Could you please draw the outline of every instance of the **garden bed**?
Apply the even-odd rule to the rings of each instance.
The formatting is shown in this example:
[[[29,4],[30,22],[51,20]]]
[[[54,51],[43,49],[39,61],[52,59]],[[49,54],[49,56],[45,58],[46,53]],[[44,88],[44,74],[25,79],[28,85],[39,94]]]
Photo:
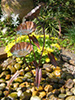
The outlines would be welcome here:
[[[48,5],[42,8],[39,16],[32,21],[27,21],[23,20],[21,24],[19,19],[19,15],[11,14],[10,20],[7,16],[1,15],[0,24],[0,100],[51,100],[75,100],[75,33],[74,29],[75,31],[74,25],[72,25],[74,21],[73,19],[74,15],[73,4],[71,8],[70,2],[71,3],[70,1],[61,1],[53,0],[46,3]],[[27,14],[26,19],[28,15],[28,17],[31,18],[30,16],[34,17],[39,14],[33,12],[34,10],[33,10],[29,13]],[[39,6],[35,9],[37,12],[37,9],[42,6]],[[31,14],[31,13],[32,11],[34,14]],[[65,34],[63,36],[62,32],[63,33]],[[71,29],[68,28],[70,27]]]

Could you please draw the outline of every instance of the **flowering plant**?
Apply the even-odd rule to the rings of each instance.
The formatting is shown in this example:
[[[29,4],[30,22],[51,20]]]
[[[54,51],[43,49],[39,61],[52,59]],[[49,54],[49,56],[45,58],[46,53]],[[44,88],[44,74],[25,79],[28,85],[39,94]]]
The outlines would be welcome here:
[[[45,35],[45,37],[46,41],[45,39],[45,45],[44,50],[42,55],[43,59],[41,62],[42,64],[46,62],[48,62],[46,63],[50,62],[50,59],[48,57],[48,53],[55,52],[59,52],[61,48],[60,47],[58,43],[57,44],[58,38],[53,37],[49,38],[49,35]],[[6,53],[7,51],[7,55],[8,57],[12,56],[12,52],[11,54],[10,50],[14,44],[21,42],[29,42],[28,36],[26,35],[21,35],[23,36],[18,36],[16,40],[13,40],[9,43],[8,44],[5,49]],[[34,48],[34,50],[37,57],[37,63],[38,61],[39,55],[41,54],[42,48],[43,37],[44,37],[43,35],[38,35],[34,33],[36,32],[33,32],[30,36],[34,35],[38,40],[40,45],[40,50],[36,45],[35,46],[33,42]],[[26,58],[27,62],[29,62],[33,60],[30,58],[33,58],[33,53],[30,53],[30,54],[26,56]],[[56,59],[56,58],[55,57],[55,59]]]
[[[19,14],[15,15],[14,13],[12,14],[11,15],[12,21],[12,25],[17,26],[18,26],[19,22],[18,18],[19,20]]]

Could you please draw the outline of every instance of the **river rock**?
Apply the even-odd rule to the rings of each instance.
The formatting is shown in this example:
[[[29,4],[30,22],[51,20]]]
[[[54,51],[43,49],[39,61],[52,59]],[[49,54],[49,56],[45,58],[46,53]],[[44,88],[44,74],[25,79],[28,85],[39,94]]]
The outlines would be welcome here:
[[[39,97],[42,98],[46,96],[46,92],[42,91],[41,93],[40,91]]]
[[[19,87],[22,87],[20,88],[24,87],[25,87],[25,86],[24,82],[20,84]]]
[[[50,96],[50,97],[45,100],[59,100],[53,95]]]
[[[67,73],[66,80],[71,79],[73,79],[73,75],[69,73],[68,75]]]
[[[75,96],[70,96],[65,99],[66,100],[75,100]]]
[[[46,97],[48,98],[52,95],[54,94],[52,92],[48,92],[50,93],[47,93]]]
[[[20,78],[17,78],[13,81],[21,83],[22,82],[24,81]]]
[[[31,93],[23,92],[25,93],[22,93],[21,97],[20,95],[20,100],[31,100],[29,98],[31,97]]]
[[[32,76],[31,72],[27,72],[24,76],[24,78],[31,78]]]
[[[50,85],[46,85],[44,88],[45,91],[48,92],[52,91],[52,86]]]
[[[67,97],[68,96],[72,95],[72,92],[68,91],[66,93]]]
[[[6,90],[2,93],[6,96],[8,93],[9,95],[9,91]]]
[[[29,71],[30,70],[28,66],[27,68],[26,66],[25,71]]]
[[[34,70],[36,69],[32,70],[33,75],[36,76],[36,70]]]
[[[66,82],[65,87],[70,89],[71,88],[73,87],[73,83],[74,84],[72,79],[68,79]]]
[[[63,94],[65,91],[64,87],[61,87],[60,90],[61,93]]]
[[[73,79],[74,85],[75,83],[75,79]]]
[[[71,90],[71,91],[75,96],[75,88],[74,86]]]
[[[1,83],[0,86],[0,90],[3,90],[5,87],[5,83]]]
[[[62,71],[67,71],[72,74],[74,74],[75,72],[75,66],[65,62],[63,65]]]
[[[37,96],[33,96],[29,99],[32,100],[41,100],[41,98]]]
[[[32,96],[34,96],[38,95],[38,91],[33,91],[32,94]]]
[[[66,49],[62,49],[60,56],[61,56],[62,60],[67,62],[73,65],[75,65],[75,54],[73,53],[72,53]]]
[[[45,71],[51,72],[52,71],[51,66],[51,64],[45,64],[44,63],[43,68],[47,70]]]
[[[5,77],[8,73],[8,71],[4,71],[0,74],[0,78],[5,78]]]
[[[43,89],[42,85],[41,87],[40,85],[38,89],[36,86],[36,90],[38,91],[42,91]]]
[[[8,67],[6,68],[10,69],[11,73],[15,73],[16,71],[15,67],[11,66],[13,65],[8,65]]]
[[[15,99],[17,98],[17,92],[13,92],[7,96],[10,98]]]
[[[33,0],[1,0],[1,6],[2,12],[4,15],[7,14],[9,18],[11,15],[11,13],[19,14],[20,19],[22,19],[26,14],[27,16],[27,12],[28,14],[34,7]]]
[[[5,79],[0,79],[0,83],[4,83],[5,81]]]
[[[21,67],[22,66],[18,63],[17,63],[13,66],[17,69],[15,70],[19,70]]]
[[[18,88],[19,84],[20,83],[13,83],[13,86],[16,90]]]
[[[65,98],[66,96],[66,94],[59,94],[59,96],[57,97],[61,98]]]
[[[2,96],[2,91],[0,91],[0,96]]]
[[[9,58],[5,60],[4,61],[1,65],[5,68],[9,65],[12,64],[10,65],[14,65],[15,64],[15,60],[11,58]]]
[[[20,89],[17,93],[17,94],[19,98],[22,94],[22,91]]]
[[[8,75],[7,74],[5,78],[6,80],[10,79],[11,75],[9,74]]]

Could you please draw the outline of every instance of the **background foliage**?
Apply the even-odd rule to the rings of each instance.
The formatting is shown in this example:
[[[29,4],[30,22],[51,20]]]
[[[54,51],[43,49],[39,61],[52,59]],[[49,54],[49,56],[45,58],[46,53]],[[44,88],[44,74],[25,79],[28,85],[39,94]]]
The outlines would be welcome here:
[[[50,34],[50,36],[57,36],[58,38],[59,28],[59,22],[60,20],[61,28],[61,33],[65,36],[62,36],[62,39],[58,41],[60,41],[59,44],[63,46],[61,47],[65,47],[69,46],[67,47],[74,46],[75,44],[75,40],[74,42],[75,38],[74,40],[75,34],[74,36],[75,32],[75,17],[74,19],[75,14],[74,11],[75,13],[75,0],[34,0],[35,4],[36,5],[37,5],[41,2],[44,2],[45,4],[43,8],[41,9],[39,19],[40,20],[43,25],[44,23],[46,34]],[[17,27],[13,27],[11,24],[11,20],[7,20],[3,22],[0,22],[0,46],[4,46],[8,44],[8,42],[12,40],[13,39],[15,39],[15,28]],[[36,19],[34,19],[35,23],[38,25],[37,30],[41,35],[42,31],[41,33],[42,29],[40,25],[38,20]],[[3,35],[2,30],[6,27],[8,27],[7,31],[5,35]],[[0,5],[0,17],[1,15],[1,4]],[[72,37],[71,38],[71,39],[68,38]],[[1,2],[1,0],[0,1]]]
[[[75,12],[74,14],[75,10],[75,4],[74,6],[75,0],[64,0],[66,1],[62,0],[36,0],[37,2],[35,3],[41,2],[45,2],[46,7],[45,5],[44,9],[41,10],[40,15],[42,17],[39,17],[41,21],[45,23],[45,25],[47,32],[51,34],[51,33],[54,34],[58,33],[58,29],[59,25],[58,24],[58,20],[59,20],[61,24],[62,32],[63,33],[67,32],[67,28],[71,27],[71,25],[75,23],[75,18],[74,20]]]

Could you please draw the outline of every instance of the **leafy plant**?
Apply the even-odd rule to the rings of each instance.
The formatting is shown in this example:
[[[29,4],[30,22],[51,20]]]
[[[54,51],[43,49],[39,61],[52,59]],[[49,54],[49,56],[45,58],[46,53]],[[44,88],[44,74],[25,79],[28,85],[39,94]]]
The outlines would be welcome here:
[[[61,39],[58,39],[58,44],[59,42],[60,46],[68,49],[74,52],[75,52],[75,26],[74,25],[68,29],[67,30],[68,33],[65,33],[65,37],[64,35]]]
[[[75,9],[74,3],[75,3],[75,1],[74,0],[66,0],[66,1],[62,0],[61,1],[59,0],[57,1],[57,0],[37,0],[35,1],[35,4],[41,3],[40,2],[45,2],[45,6],[43,7],[43,9],[41,9],[41,11],[40,11],[40,16],[39,16],[39,19],[41,21],[41,23],[44,23],[45,31],[46,31],[46,34],[50,34],[51,37],[53,35],[53,36],[56,36],[57,34],[61,34],[62,33],[64,34],[64,33],[67,33],[67,28],[69,28],[72,25],[72,23],[74,23],[75,22],[75,20],[74,20],[74,12],[75,12],[74,9]],[[7,45],[8,41],[11,41],[12,40],[12,38],[14,38],[14,35],[17,35],[15,34],[15,27],[12,25],[12,20],[9,20],[8,19],[6,21],[3,22],[0,22],[0,46],[6,46]],[[41,25],[39,24],[39,21],[37,19],[34,19],[34,22],[37,24],[38,27],[37,27],[38,31],[35,33],[40,34],[41,33],[42,34],[42,28],[41,28]],[[7,28],[7,31],[5,32],[5,36],[2,31],[4,31],[4,29],[6,29]],[[1,4],[0,4],[0,11],[1,11]],[[2,14],[1,14],[2,12],[0,12],[0,14],[1,14],[0,17],[1,17]],[[40,31],[38,32],[38,31]],[[14,33],[12,34],[12,33]],[[11,37],[13,37],[11,38]],[[5,39],[6,38],[6,39]],[[7,42],[6,41],[7,41]]]
[[[19,19],[18,21],[19,17],[20,16],[13,14],[12,14],[10,19],[8,19],[7,15],[1,15],[0,22],[0,44],[1,42],[0,46],[5,46],[9,43],[8,42],[13,40],[14,38],[15,40],[15,36],[16,34],[15,33],[16,27],[19,23]]]
[[[56,1],[58,0],[40,0],[38,1],[36,0],[36,2],[42,2],[40,1],[45,2],[45,7],[41,10],[39,20],[40,18],[40,21],[45,23],[44,26],[45,24],[46,33],[52,34],[53,35],[57,35],[59,33],[63,33],[67,32],[67,28],[73,24],[71,23],[74,23],[75,22],[74,17],[75,15],[74,14],[75,10],[74,12],[75,7],[74,2],[75,4],[75,0],[65,0],[67,1],[61,0]],[[40,26],[36,27],[40,30],[38,31],[41,31],[41,27]],[[39,23],[38,20],[35,20],[36,23]]]
[[[1,13],[1,0],[0,1],[0,15]]]
[[[67,35],[68,39],[71,39],[69,40],[73,43],[71,44],[75,44],[75,26],[72,26],[72,28],[67,30],[69,32],[65,35]]]

